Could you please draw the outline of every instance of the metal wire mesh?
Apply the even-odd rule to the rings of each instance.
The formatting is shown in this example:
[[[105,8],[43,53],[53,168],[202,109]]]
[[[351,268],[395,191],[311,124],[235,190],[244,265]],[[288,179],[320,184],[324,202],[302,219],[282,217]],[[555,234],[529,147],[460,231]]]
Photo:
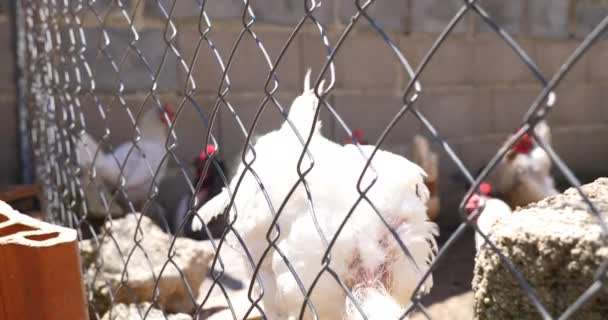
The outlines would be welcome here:
[[[414,67],[387,31],[367,13],[375,1],[355,1],[356,11],[335,41],[331,40],[318,16],[327,7],[321,2],[303,0],[304,13],[287,40],[272,55],[257,31],[256,15],[249,1],[243,1],[240,32],[229,50],[218,50],[212,30],[218,29],[205,1],[199,2],[198,39],[194,52],[189,58],[175,45],[181,31],[173,16],[177,2],[157,1],[163,31],[155,49],[159,54],[151,58],[141,42],[144,35],[140,13],[145,1],[114,1],[20,0],[17,5],[18,49],[23,77],[21,87],[25,95],[37,179],[43,186],[42,201],[51,221],[76,228],[82,241],[87,238],[98,253],[106,245],[118,253],[123,264],[118,289],[99,271],[106,262],[99,256],[93,256],[93,273],[85,269],[86,288],[92,301],[98,282],[111,288],[109,307],[115,305],[117,292],[126,289],[133,298],[128,267],[138,255],[154,276],[155,282],[150,306],[139,310],[139,317],[146,319],[154,308],[163,309],[162,317],[170,319],[160,298],[164,289],[160,282],[168,268],[175,268],[195,307],[193,315],[202,319],[213,290],[219,288],[236,318],[230,291],[223,282],[225,265],[218,253],[226,247],[226,238],[235,236],[253,273],[248,294],[249,308],[247,314],[257,311],[265,318],[277,317],[262,302],[268,303],[263,271],[273,254],[285,264],[304,298],[298,306],[298,315],[318,315],[318,308],[310,297],[324,281],[332,281],[340,287],[358,312],[364,313],[351,285],[331,263],[337,255],[333,250],[343,230],[358,206],[369,206],[397,243],[408,264],[416,269],[416,285],[401,318],[419,312],[430,319],[422,302],[425,282],[469,227],[481,232],[465,210],[465,205],[518,140],[527,134],[546,152],[557,169],[579,193],[589,207],[605,235],[608,230],[600,213],[580,188],[580,182],[551,146],[543,141],[533,129],[552,111],[558,100],[554,90],[568,72],[593,44],[608,26],[608,16],[588,35],[552,77],[546,77],[521,45],[491,17],[477,1],[465,1],[419,64]],[[307,28],[323,43],[327,53],[321,69],[313,78],[314,95],[319,99],[315,120],[325,111],[336,123],[336,131],[354,135],[329,98],[336,83],[335,59],[355,28],[364,25],[381,38],[409,78],[402,89],[402,105],[376,142],[372,153],[366,153],[356,144],[366,162],[356,189],[356,199],[331,237],[324,235],[322,223],[315,220],[313,225],[322,240],[321,261],[314,261],[317,272],[312,282],[301,280],[289,257],[279,243],[288,228],[281,220],[289,199],[299,192],[308,195],[312,216],[319,212],[311,195],[310,175],[316,164],[309,149],[316,128],[300,133],[289,120],[279,97],[283,85],[278,73],[290,67],[284,61],[296,38]],[[240,150],[241,177],[230,192],[232,205],[245,174],[255,175],[256,129],[261,115],[268,109],[277,110],[295,133],[301,145],[295,185],[289,185],[284,201],[272,203],[261,179],[256,178],[269,205],[273,219],[264,234],[265,246],[252,256],[247,238],[231,218],[220,238],[211,241],[216,253],[211,268],[218,271],[210,275],[208,292],[201,297],[189,285],[188,276],[176,262],[176,240],[173,235],[160,272],[153,268],[145,244],[148,240],[140,225],[144,216],[152,216],[160,227],[175,234],[187,229],[199,205],[194,196],[202,189],[202,182],[191,178],[186,163],[178,153],[181,141],[176,133],[188,109],[201,119],[194,133],[205,145],[212,143],[223,149],[216,136],[220,114],[234,119],[244,140]],[[472,173],[416,103],[425,93],[420,77],[457,25],[469,15],[476,15],[509,46],[542,87],[514,134],[505,140],[487,166],[477,174]],[[377,172],[372,160],[396,125],[406,117],[416,119],[471,185],[458,208],[462,223],[441,247],[428,268],[420,268],[411,251],[368,195],[378,176],[368,185],[362,182],[365,171]],[[266,70],[263,94],[251,125],[245,125],[230,94],[234,80],[230,71],[237,59],[237,52],[247,42],[253,42]],[[541,319],[570,318],[603,287],[603,277],[598,277],[585,293],[560,315],[551,314],[518,268],[484,235],[495,253],[500,258],[536,309]],[[167,215],[155,213],[161,180],[167,173],[167,166],[172,166],[189,196],[188,213],[178,222],[168,221]],[[172,120],[160,143],[162,154],[146,155],[145,114],[149,108],[162,112],[165,121]],[[183,77],[174,116],[164,108],[163,76],[167,59],[175,59]],[[200,99],[201,82],[194,75],[200,59],[220,70],[212,102]],[[112,217],[116,208],[138,213],[125,217],[136,222],[130,245],[122,248],[112,231],[118,227]],[[93,113],[102,124],[101,139],[86,155],[77,153],[78,144],[89,134],[86,112]],[[119,120],[128,127],[128,144],[122,156],[117,155],[113,135],[110,113],[120,111]],[[145,184],[145,195],[134,199],[131,190],[131,158],[135,158]],[[111,155],[116,175],[104,182],[97,164],[104,153]],[[206,153],[210,159],[202,169],[203,173],[217,168],[223,185],[229,187],[229,174],[222,169],[214,154]],[[91,215],[89,203],[94,196],[100,202],[104,212],[101,224]],[[146,70],[147,79],[129,79],[130,64],[137,64]],[[129,81],[136,81],[142,97],[137,104],[129,100]],[[96,74],[111,73],[112,83],[100,84]],[[120,39],[112,29],[112,25],[121,25],[127,33]],[[91,304],[89,311],[92,318],[100,318],[104,315]],[[100,86],[109,86],[111,93],[109,100],[100,93]],[[90,167],[82,168],[83,155],[91,158]],[[213,55],[201,57],[201,50],[209,50]],[[596,274],[605,274],[605,264]],[[86,32],[92,25],[95,33]],[[362,315],[366,320],[373,315]]]

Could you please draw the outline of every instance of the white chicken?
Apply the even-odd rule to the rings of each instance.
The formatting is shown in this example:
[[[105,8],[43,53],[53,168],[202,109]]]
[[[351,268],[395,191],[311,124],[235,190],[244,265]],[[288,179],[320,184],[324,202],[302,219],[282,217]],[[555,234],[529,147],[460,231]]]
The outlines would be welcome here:
[[[323,257],[326,247],[319,231],[328,242],[336,235],[347,214],[359,198],[357,183],[367,159],[374,150],[374,146],[360,146],[364,156],[355,145],[342,146],[328,140],[321,135],[319,121],[316,126],[308,150],[314,160],[314,166],[305,177],[310,190],[315,215],[309,210],[308,196],[302,184],[297,187],[285,205],[277,222],[280,232],[278,236],[276,229],[270,233],[271,238],[277,237],[276,243],[280,253],[273,249],[260,261],[269,243],[266,237],[273,218],[271,207],[276,213],[289,192],[299,179],[296,168],[304,147],[287,121],[278,129],[259,138],[254,147],[256,160],[250,166],[263,184],[269,203],[255,177],[241,164],[230,184],[230,191],[235,193],[234,202],[228,213],[230,222],[235,219],[234,228],[242,238],[254,262],[260,265],[258,276],[264,291],[263,300],[266,316],[270,319],[298,319],[304,300],[304,296],[322,269]],[[365,196],[375,207],[412,255],[415,264],[404,254],[397,241],[365,199],[359,202],[339,233],[331,250],[331,261],[329,266],[346,285],[368,319],[395,319],[402,315],[404,305],[408,303],[418,282],[436,251],[434,236],[437,232],[436,224],[427,221],[425,202],[428,198],[428,191],[423,182],[424,170],[402,157],[379,149],[372,162],[373,170],[369,167],[361,181],[361,188],[365,190],[377,174],[377,179]],[[311,293],[311,300],[320,319],[361,319],[361,314],[334,278],[325,271]],[[309,72],[306,77],[303,94],[295,99],[287,117],[302,136],[306,137],[310,132],[318,100],[309,86]],[[224,212],[230,203],[230,192],[226,189],[197,211],[202,220],[194,219],[193,230],[199,229],[213,217]],[[306,172],[312,163],[306,154],[302,161],[302,171]],[[422,288],[428,290],[433,285],[430,275]],[[283,254],[295,272],[295,277],[281,256]],[[307,307],[304,319],[312,319],[312,314]],[[254,159],[252,152],[247,152],[246,160]],[[235,238],[227,238],[232,244],[236,244]],[[234,191],[243,174],[239,189]],[[304,288],[299,287],[296,276]]]
[[[558,193],[554,185],[554,181],[551,175],[551,160],[545,151],[535,143],[530,135],[524,134],[513,147],[499,163],[490,179],[498,194],[507,201],[512,208],[538,201],[547,197]],[[543,120],[534,128],[537,134],[544,143],[550,144],[550,130],[547,124]]]
[[[87,213],[88,217],[99,218],[103,218],[108,214],[113,218],[119,217],[124,215],[124,209],[120,206],[115,204],[113,205],[109,203],[111,196],[110,190],[104,183],[96,183],[91,181],[91,171],[94,157],[99,147],[98,142],[85,131],[80,137],[77,144],[76,151],[79,166],[81,170],[80,175],[80,182],[81,186],[84,190],[84,195],[87,201]]]
[[[132,203],[136,210],[141,209],[147,198],[148,193],[152,184],[155,173],[158,169],[156,180],[158,183],[166,173],[166,161],[161,163],[166,151],[164,141],[167,137],[170,124],[173,120],[174,112],[169,105],[165,104],[162,111],[151,108],[144,112],[138,125],[142,137],[134,147],[133,141],[126,142],[117,147],[113,153],[107,153],[100,150],[97,141],[86,132],[77,143],[76,150],[80,160],[79,165],[85,170],[95,169],[96,175],[108,188],[115,190],[121,183],[121,166],[126,162],[122,175],[124,179],[123,189],[128,201]]]
[[[465,207],[469,215],[474,214],[480,207],[482,210],[475,218],[475,222],[481,232],[488,236],[490,235],[491,228],[496,222],[504,217],[509,216],[512,212],[510,207],[506,203],[499,199],[493,198],[488,196],[491,191],[491,185],[488,183],[482,183],[479,187],[481,194],[473,194],[469,199]],[[479,232],[475,232],[475,245],[478,252],[485,241]]]

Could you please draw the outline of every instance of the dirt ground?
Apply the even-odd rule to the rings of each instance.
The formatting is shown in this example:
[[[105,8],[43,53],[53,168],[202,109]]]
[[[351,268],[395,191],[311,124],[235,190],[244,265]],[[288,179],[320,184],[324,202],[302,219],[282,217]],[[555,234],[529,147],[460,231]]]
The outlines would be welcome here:
[[[471,290],[471,285],[473,274],[475,252],[474,243],[474,234],[472,230],[467,230],[453,245],[444,257],[438,262],[437,269],[433,273],[434,285],[429,295],[423,298],[423,302],[432,320],[468,320],[473,319],[473,294]],[[451,234],[446,233],[439,240],[440,249]],[[415,319],[427,319],[423,316],[419,315],[412,318]]]

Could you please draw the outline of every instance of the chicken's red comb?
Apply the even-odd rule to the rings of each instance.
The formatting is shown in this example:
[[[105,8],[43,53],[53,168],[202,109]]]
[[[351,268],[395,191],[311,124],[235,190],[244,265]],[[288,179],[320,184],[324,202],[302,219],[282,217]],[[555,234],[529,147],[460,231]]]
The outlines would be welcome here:
[[[174,111],[172,106],[171,105],[167,100],[165,103],[164,101],[163,108],[164,112],[166,113],[170,121],[173,122],[175,117],[175,111]],[[161,113],[161,118],[163,117]]]
[[[211,155],[216,152],[216,146],[213,144],[209,144],[206,148],[206,152],[204,151],[200,153],[199,157],[199,161],[205,161],[207,158],[207,154],[210,155]]]
[[[487,195],[491,192],[492,188],[490,184],[486,182],[484,182],[480,184],[479,189],[482,195]]]
[[[354,130],[352,134],[357,140],[360,144],[364,144],[365,142],[364,143],[362,132],[359,130]],[[342,143],[346,144],[350,144],[354,143],[354,142],[351,136],[348,136],[343,139]]]

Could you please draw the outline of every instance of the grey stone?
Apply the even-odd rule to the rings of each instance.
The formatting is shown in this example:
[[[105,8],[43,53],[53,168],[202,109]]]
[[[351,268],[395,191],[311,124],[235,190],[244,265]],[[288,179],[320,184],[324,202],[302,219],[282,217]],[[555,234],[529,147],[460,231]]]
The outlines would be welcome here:
[[[202,306],[201,317],[210,320],[220,320],[233,318],[232,313],[224,292],[227,294],[237,319],[243,319],[252,304],[248,297],[249,286],[251,282],[252,270],[245,261],[246,254],[242,248],[235,249],[224,244],[219,251],[219,259],[213,272],[217,275],[223,271],[222,276],[218,278],[217,283],[214,285],[211,277],[201,285],[198,291],[198,296],[197,301],[200,305],[206,297],[207,299]],[[246,319],[261,319],[259,311],[254,307]],[[223,267],[220,266],[219,260],[223,261]],[[254,297],[257,295],[254,290]]]
[[[96,183],[89,180],[88,176],[83,176],[81,179],[81,186],[83,187],[85,196],[87,201],[87,217],[100,218],[105,218],[109,216],[113,218],[118,218],[123,216],[127,213],[116,201],[112,201],[112,194],[108,188],[101,182]]]
[[[408,1],[375,1],[366,10],[367,15],[381,26],[387,30],[406,31],[408,15]],[[339,9],[339,13],[338,13],[340,20],[343,24],[348,24],[359,10],[356,6],[356,1],[338,1]],[[363,15],[359,19],[357,23],[358,26],[370,26],[370,22],[367,21]]]
[[[98,92],[116,92],[121,82],[125,87],[126,92],[148,90],[152,88],[153,80],[163,59],[164,50],[167,45],[162,31],[156,30],[138,31],[139,40],[135,41],[136,36],[127,30],[107,29],[109,44],[105,43],[102,30],[95,28],[90,28],[85,30],[87,42],[86,58],[93,70]],[[177,59],[170,49],[156,79],[157,83],[157,91],[164,91],[176,89],[177,81]],[[117,71],[112,67],[113,63],[118,67]]]
[[[141,304],[117,304],[103,316],[102,320],[128,320],[144,318],[148,320],[193,320],[192,316],[184,313],[172,314],[166,314],[161,310],[156,308],[149,303],[143,303]]]
[[[415,32],[442,32],[464,4],[463,1],[455,0],[411,0],[411,19],[412,23],[411,30]],[[467,28],[466,23],[466,15],[455,27],[452,32],[459,33],[465,32]]]
[[[575,1],[575,36],[579,38],[584,38],[605,18],[608,13],[608,5],[605,1],[583,0]],[[602,37],[606,38],[606,32]]]
[[[558,316],[574,303],[594,281],[596,271],[608,257],[608,250],[604,245],[601,228],[589,209],[575,189],[571,188],[562,194],[547,198],[539,202],[517,210],[513,214],[498,221],[491,229],[490,239],[521,273],[526,280],[534,289],[540,300],[552,316]],[[487,245],[482,247],[476,258],[475,275],[473,281],[473,289],[475,293],[475,314],[480,320],[489,319],[530,319],[539,317],[539,313],[499,257]],[[603,289],[575,313],[576,319],[601,319],[605,318],[608,295]],[[583,191],[597,207],[599,211],[605,213],[608,209],[608,179],[602,178],[582,187]]]
[[[528,20],[529,30],[531,35],[537,37],[565,38],[568,36],[569,0],[534,0],[532,1],[528,1]]]
[[[125,303],[137,303],[158,301],[158,305],[168,312],[175,313],[191,313],[195,308],[189,288],[198,288],[207,273],[208,265],[213,256],[213,251],[209,246],[197,241],[178,237],[172,245],[172,236],[163,233],[147,216],[142,216],[139,223],[140,214],[130,214],[123,218],[107,222],[105,229],[109,232],[98,237],[99,243],[94,240],[83,240],[80,245],[85,271],[85,281],[91,281],[94,299],[92,303],[97,313],[102,314],[114,304]],[[157,297],[154,292],[156,284],[155,278],[158,282]],[[172,256],[172,263],[167,263],[168,255]]]
[[[523,28],[523,0],[517,0],[505,1],[501,0],[480,0],[478,3],[489,15],[494,22],[502,29],[511,35],[516,35],[521,33]],[[494,30],[479,15],[476,15],[476,30],[483,32],[494,32]]]

